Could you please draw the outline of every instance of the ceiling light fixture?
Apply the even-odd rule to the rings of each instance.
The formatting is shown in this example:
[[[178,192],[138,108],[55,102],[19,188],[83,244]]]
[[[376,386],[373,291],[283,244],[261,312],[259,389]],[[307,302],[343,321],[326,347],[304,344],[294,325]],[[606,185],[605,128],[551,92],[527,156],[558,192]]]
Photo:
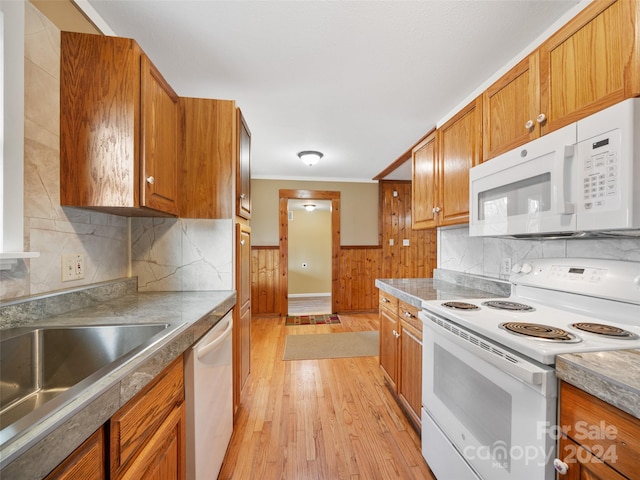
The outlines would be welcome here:
[[[316,205],[314,204],[306,204],[302,206],[309,212],[313,211],[316,207]]]
[[[308,150],[306,151],[302,151],[297,154],[301,161],[310,166],[312,166],[318,162],[324,155],[318,151]]]

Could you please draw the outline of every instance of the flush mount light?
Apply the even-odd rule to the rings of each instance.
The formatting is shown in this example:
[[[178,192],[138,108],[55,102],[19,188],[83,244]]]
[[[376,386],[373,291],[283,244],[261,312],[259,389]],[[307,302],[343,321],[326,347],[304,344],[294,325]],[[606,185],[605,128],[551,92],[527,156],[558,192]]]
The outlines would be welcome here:
[[[316,207],[316,205],[314,204],[304,204],[303,207],[309,212],[313,211]]]
[[[323,156],[322,152],[309,150],[307,151],[302,151],[297,154],[301,161],[310,166],[312,166],[318,162]]]

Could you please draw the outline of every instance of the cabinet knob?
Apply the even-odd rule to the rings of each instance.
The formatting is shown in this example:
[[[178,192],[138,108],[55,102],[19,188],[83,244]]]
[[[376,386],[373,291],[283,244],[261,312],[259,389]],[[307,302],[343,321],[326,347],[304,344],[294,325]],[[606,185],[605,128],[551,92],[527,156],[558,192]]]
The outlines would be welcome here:
[[[536,122],[540,124],[541,124],[546,121],[546,116],[543,112],[536,117]]]
[[[241,199],[245,199],[246,197],[247,196],[243,193],[241,193],[240,196]]]
[[[557,458],[553,460],[553,464],[555,469],[560,475],[564,475],[568,472],[569,468],[569,467],[566,463],[561,460]]]
[[[153,185],[155,182],[155,178],[153,176],[149,176],[148,178],[147,176],[146,182],[149,184]]]
[[[393,330],[392,333],[396,339],[400,337],[400,334],[395,330]]]
[[[243,238],[241,241],[240,239],[240,244],[244,246],[245,242],[245,241]]]
[[[534,124],[533,120],[528,120],[525,125],[525,129],[529,130],[533,128]]]
[[[407,311],[404,312],[405,317],[409,318],[413,318],[414,316],[411,312]]]
[[[432,212],[437,214],[438,213],[442,210],[441,209],[440,207],[434,207],[432,210]]]

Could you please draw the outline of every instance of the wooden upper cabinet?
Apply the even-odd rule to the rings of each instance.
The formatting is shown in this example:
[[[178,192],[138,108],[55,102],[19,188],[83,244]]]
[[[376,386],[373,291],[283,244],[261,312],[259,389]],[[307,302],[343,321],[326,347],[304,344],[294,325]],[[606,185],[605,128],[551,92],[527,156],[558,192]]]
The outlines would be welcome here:
[[[419,229],[431,228],[436,226],[435,208],[437,201],[438,163],[437,162],[437,133],[434,131],[425,138],[413,148],[412,153],[412,229]]]
[[[541,96],[541,112],[547,117],[542,126],[542,134],[555,130],[622,100],[640,94],[640,56],[639,48],[640,38],[636,33],[640,15],[637,0],[596,0],[543,43],[540,48]]]
[[[233,218],[237,215],[249,220],[251,207],[250,186],[250,132],[235,101],[181,97],[180,101],[184,115],[184,159],[181,170],[181,191],[180,216],[190,218]]]
[[[478,97],[449,120],[438,129],[438,203],[435,209],[438,226],[443,226],[464,223],[468,222],[469,212],[469,170],[480,163],[482,158],[482,97]]]
[[[177,181],[178,150],[180,135],[177,97],[134,40],[108,36],[61,32],[60,128],[60,165],[61,205],[95,209],[114,214],[133,216],[174,216],[178,214],[177,197]]]
[[[238,215],[246,219],[251,219],[251,197],[250,168],[251,146],[251,134],[240,109],[238,107],[237,112],[237,139],[238,143],[237,150],[237,159],[236,166],[237,170],[236,177],[236,211]]]
[[[515,66],[483,93],[483,153],[485,161],[540,136],[560,128],[625,99],[640,95],[640,35],[636,34],[640,20],[640,3],[636,0],[595,0],[542,44],[538,49]]]
[[[510,150],[540,136],[540,130],[536,118],[540,112],[539,54],[536,52],[523,60],[497,81],[483,93],[483,156],[485,160]]]

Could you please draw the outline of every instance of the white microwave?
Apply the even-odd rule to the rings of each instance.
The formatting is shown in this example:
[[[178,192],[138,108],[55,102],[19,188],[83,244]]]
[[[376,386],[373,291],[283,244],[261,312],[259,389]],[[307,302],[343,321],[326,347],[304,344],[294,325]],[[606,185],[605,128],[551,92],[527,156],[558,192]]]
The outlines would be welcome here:
[[[621,236],[640,236],[640,98],[626,100],[470,169],[470,213],[469,232],[471,236],[509,236],[516,237],[614,235]]]

